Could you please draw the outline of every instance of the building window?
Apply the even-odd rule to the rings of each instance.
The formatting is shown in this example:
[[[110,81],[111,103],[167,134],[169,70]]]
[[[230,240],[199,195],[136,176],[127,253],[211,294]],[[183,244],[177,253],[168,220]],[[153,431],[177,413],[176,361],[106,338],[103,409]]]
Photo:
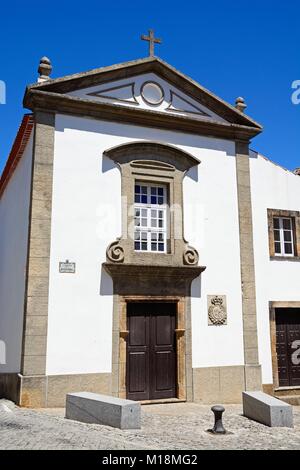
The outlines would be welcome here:
[[[274,237],[274,248],[275,256],[294,256],[294,240],[293,219],[284,217],[273,217]]]
[[[135,187],[134,222],[134,245],[135,251],[151,252],[166,253],[167,227],[167,186],[161,185],[140,183],[136,182]]]
[[[283,259],[293,261],[300,261],[300,212],[296,211],[268,209],[268,219],[269,239],[270,259]]]

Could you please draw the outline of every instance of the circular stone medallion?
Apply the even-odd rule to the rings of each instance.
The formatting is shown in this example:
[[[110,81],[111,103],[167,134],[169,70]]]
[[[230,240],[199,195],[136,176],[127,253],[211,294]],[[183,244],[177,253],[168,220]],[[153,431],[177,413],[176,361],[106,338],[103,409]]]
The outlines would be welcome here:
[[[163,90],[160,85],[154,82],[146,82],[142,85],[141,90],[141,95],[144,100],[147,104],[153,105],[157,105],[161,104],[164,98],[164,94]]]

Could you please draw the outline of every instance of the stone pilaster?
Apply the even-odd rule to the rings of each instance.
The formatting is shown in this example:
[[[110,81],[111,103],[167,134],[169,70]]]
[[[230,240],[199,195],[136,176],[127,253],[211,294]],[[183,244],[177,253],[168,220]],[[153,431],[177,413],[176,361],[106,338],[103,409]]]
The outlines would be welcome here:
[[[50,249],[51,218],[54,145],[55,115],[51,113],[41,112],[35,112],[35,119],[34,144],[32,174],[32,196],[30,212],[28,257],[24,312],[23,342],[21,372],[22,376],[40,376],[45,375],[46,367],[47,330],[48,310],[49,269]],[[43,405],[43,398],[41,394],[41,405]]]
[[[257,320],[256,313],[256,299],[255,276],[254,260],[253,237],[252,214],[251,195],[250,176],[249,153],[249,146],[248,142],[237,141],[236,144],[236,162],[237,184],[239,215],[240,249],[242,296],[243,332],[244,345],[245,381],[245,390],[261,389],[261,374],[258,355]]]

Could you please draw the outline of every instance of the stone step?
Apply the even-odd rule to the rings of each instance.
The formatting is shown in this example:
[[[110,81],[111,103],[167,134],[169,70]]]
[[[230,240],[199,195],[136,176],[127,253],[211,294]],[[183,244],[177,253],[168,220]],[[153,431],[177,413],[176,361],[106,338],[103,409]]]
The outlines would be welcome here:
[[[300,388],[298,387],[283,387],[285,388],[280,388],[276,389],[274,393],[276,397],[280,397],[300,395]]]
[[[243,415],[249,418],[271,427],[293,427],[293,409],[291,405],[267,394],[259,391],[242,392],[243,400]]]
[[[138,402],[120,398],[88,392],[81,392],[77,393],[68,393],[66,396],[66,418],[92,424],[100,424],[115,427],[122,429],[140,429],[141,425],[141,406]]]
[[[300,406],[300,394],[298,395],[280,396],[280,400],[284,401],[284,402],[294,406]]]

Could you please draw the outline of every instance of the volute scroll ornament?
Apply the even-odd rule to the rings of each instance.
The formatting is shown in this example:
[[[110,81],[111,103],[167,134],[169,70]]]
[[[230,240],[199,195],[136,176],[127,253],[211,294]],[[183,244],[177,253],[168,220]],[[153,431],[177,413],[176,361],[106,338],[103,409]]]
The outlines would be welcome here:
[[[120,240],[116,240],[109,245],[106,251],[106,254],[108,261],[115,263],[123,263],[124,261],[124,250],[122,246],[120,244]]]
[[[195,248],[188,246],[187,246],[186,250],[183,255],[183,261],[185,265],[189,265],[194,266],[198,264],[199,260],[199,256],[198,252]]]

